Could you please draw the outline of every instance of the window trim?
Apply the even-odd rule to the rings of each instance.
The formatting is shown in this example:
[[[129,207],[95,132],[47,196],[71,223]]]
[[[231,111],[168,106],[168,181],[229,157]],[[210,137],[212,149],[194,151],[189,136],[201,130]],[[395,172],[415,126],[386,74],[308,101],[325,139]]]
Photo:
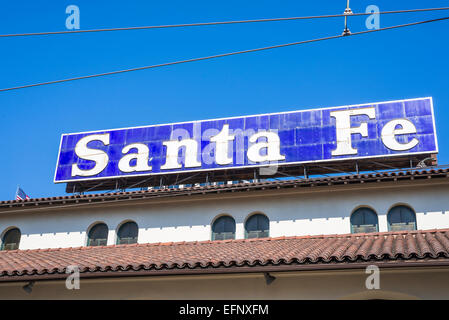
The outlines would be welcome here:
[[[131,222],[136,224],[137,228],[137,232],[136,241],[135,243],[140,243],[138,242],[139,238],[139,227],[138,223],[134,220],[130,219],[129,219],[122,221],[117,227],[115,233],[115,244],[118,245],[119,245],[120,238],[119,235],[120,228],[127,223],[129,223]]]
[[[108,245],[109,239],[109,232],[110,230],[108,224],[103,221],[97,221],[93,223],[87,228],[86,235],[86,239],[85,246],[89,247],[90,246],[89,243],[90,239],[89,235],[92,229],[98,225],[103,224],[107,227],[107,232],[106,245]]]
[[[355,233],[353,230],[353,226],[352,221],[351,221],[353,216],[358,210],[363,209],[368,209],[372,211],[376,216],[377,218],[377,222],[376,231],[375,231],[371,233],[379,232],[379,216],[376,210],[370,206],[366,205],[361,205],[357,207],[352,211],[350,216],[349,217],[350,229],[350,233],[353,234],[361,234],[359,233]]]
[[[233,240],[235,240],[237,237],[237,224],[235,219],[232,215],[225,213],[221,214],[220,214],[215,217],[214,218],[211,222],[210,227],[210,237],[211,241],[221,241],[219,240],[213,240],[214,230],[213,232],[213,227],[216,221],[223,217],[229,217],[233,219],[235,228],[234,236]]]
[[[389,220],[389,216],[392,210],[397,207],[405,207],[411,210],[411,211],[414,215],[415,229],[412,231],[414,231],[418,230],[417,217],[416,212],[413,208],[413,207],[405,203],[396,203],[390,207],[386,215],[388,232],[389,231],[393,231],[391,230],[391,226]],[[403,231],[405,230],[400,230]]]
[[[15,226],[12,226],[8,227],[2,232],[0,240],[0,251],[11,251],[9,250],[5,250],[4,247],[4,239],[7,233],[11,231],[12,230],[16,229],[18,230],[20,235],[18,244],[18,248],[12,250],[18,250],[20,249],[20,245],[21,241],[22,233],[19,227]]]
[[[251,218],[256,215],[261,215],[266,217],[268,221],[268,233],[267,237],[270,237],[271,230],[270,226],[271,222],[270,218],[265,213],[258,211],[251,213],[246,217],[243,225],[244,233],[244,239],[254,239],[252,238],[248,238],[248,234],[246,225],[250,218]]]

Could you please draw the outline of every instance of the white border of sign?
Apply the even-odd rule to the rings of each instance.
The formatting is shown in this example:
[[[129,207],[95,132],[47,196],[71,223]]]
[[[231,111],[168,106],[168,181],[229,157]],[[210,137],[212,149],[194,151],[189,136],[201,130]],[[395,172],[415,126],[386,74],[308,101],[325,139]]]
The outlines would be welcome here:
[[[252,115],[231,117],[190,121],[162,124],[141,126],[91,131],[69,133],[61,134],[60,143],[54,177],[53,183],[64,183],[81,181],[102,180],[106,180],[116,178],[132,178],[144,176],[152,176],[181,173],[223,170],[235,169],[254,168],[266,167],[266,164],[261,165],[241,166],[202,169],[181,171],[175,171],[150,173],[131,175],[125,175],[102,177],[85,178],[81,179],[65,180],[56,181],[56,177],[63,137],[67,135],[93,133],[109,131],[114,131],[128,129],[155,127],[166,125],[174,125],[190,123],[195,123],[209,121],[236,119],[258,116],[262,116],[284,114],[298,112],[303,112],[334,109],[340,108],[342,109],[354,107],[361,107],[369,105],[375,105],[387,103],[403,102],[430,99],[436,150],[432,151],[407,153],[400,153],[392,155],[364,156],[333,159],[315,160],[294,162],[282,163],[276,163],[277,166],[313,163],[340,161],[358,159],[363,159],[385,157],[395,157],[400,156],[433,153],[438,153],[439,151],[434,112],[433,97],[423,97],[419,98],[396,100],[368,103],[350,105],[300,110]]]

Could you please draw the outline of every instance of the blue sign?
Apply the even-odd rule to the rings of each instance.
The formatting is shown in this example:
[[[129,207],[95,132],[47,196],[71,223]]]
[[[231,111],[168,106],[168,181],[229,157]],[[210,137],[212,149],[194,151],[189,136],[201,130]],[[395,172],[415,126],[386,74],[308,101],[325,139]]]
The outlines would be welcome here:
[[[107,179],[177,173],[259,167],[275,164],[277,166],[355,159],[438,153],[433,111],[432,98],[415,99],[319,109],[180,123],[67,134],[62,135],[54,182],[58,183],[63,182],[72,182],[96,179]]]

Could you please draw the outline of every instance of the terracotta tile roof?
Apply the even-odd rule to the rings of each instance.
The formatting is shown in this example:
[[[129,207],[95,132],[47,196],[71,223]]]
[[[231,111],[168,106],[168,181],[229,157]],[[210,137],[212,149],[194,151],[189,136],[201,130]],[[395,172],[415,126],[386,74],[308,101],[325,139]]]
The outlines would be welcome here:
[[[66,277],[66,267],[70,265],[78,265],[82,277],[93,277],[155,274],[250,272],[256,272],[299,269],[304,266],[309,270],[319,269],[325,266],[332,269],[349,268],[360,268],[373,263],[389,263],[395,266],[401,266],[408,262],[420,263],[426,265],[437,262],[449,265],[449,228],[440,230],[412,231],[360,234],[270,238],[258,239],[168,243],[161,243],[51,249],[0,251],[0,281],[22,281],[26,279],[53,279]]]
[[[177,189],[173,188],[169,188],[122,192],[87,194],[81,194],[66,196],[61,196],[42,198],[34,198],[26,200],[14,200],[0,201],[0,210],[7,210],[15,208],[26,209],[31,209],[37,206],[70,206],[83,204],[137,200],[166,197],[187,196],[198,194],[222,193],[231,192],[245,192],[262,190],[294,188],[325,187],[333,185],[341,185],[367,183],[377,183],[403,181],[445,178],[449,177],[449,168],[445,167],[436,167],[424,169],[401,169],[383,172],[379,172],[353,175],[343,175],[323,177],[317,178],[280,180],[244,183],[217,185],[196,186]]]

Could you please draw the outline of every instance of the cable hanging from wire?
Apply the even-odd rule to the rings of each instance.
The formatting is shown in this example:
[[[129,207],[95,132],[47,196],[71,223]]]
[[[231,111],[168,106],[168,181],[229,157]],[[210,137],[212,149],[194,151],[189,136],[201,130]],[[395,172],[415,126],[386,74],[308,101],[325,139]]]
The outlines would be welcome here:
[[[434,19],[421,21],[410,23],[387,27],[351,33],[347,35],[338,35],[289,43],[258,48],[220,54],[171,62],[147,66],[133,68],[113,71],[109,72],[89,75],[44,82],[19,86],[0,89],[0,92],[10,91],[27,88],[47,85],[79,80],[99,77],[130,72],[142,70],[162,67],[186,63],[206,60],[230,56],[261,51],[291,46],[322,41],[371,33],[419,25],[441,21],[448,20],[448,17]]]
[[[67,34],[90,33],[101,32],[122,31],[137,30],[152,29],[175,28],[187,27],[204,26],[223,25],[238,24],[251,23],[272,22],[281,21],[304,20],[332,18],[343,17],[347,18],[349,14],[346,13],[342,14],[325,15],[315,16],[293,17],[245,20],[213,22],[194,23],[184,24],[165,25],[145,26],[130,27],[108,28],[99,29],[81,30],[54,31],[48,32],[25,33],[11,34],[0,34],[0,38],[15,37],[38,36],[50,35]],[[434,11],[449,10],[449,7],[441,7],[439,8],[434,8],[414,9],[404,10],[386,11],[375,13],[351,13],[351,17],[358,16],[363,16],[377,14],[381,15],[394,14],[424,12]]]

